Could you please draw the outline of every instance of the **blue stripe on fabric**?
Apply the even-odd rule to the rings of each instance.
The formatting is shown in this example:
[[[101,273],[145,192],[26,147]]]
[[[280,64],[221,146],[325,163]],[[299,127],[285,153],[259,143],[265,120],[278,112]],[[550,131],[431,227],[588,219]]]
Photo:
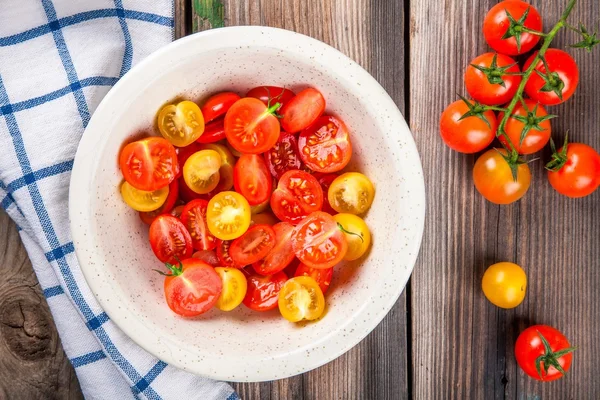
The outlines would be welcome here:
[[[12,193],[21,188],[36,181],[49,177],[57,175],[62,173],[71,171],[73,164],[74,160],[69,160],[47,167],[43,168],[21,177],[11,182],[7,185],[7,189]]]
[[[229,396],[228,396],[226,400],[241,400],[241,399],[236,392],[234,392]]]
[[[66,255],[74,252],[74,246],[73,242],[70,242],[62,246],[56,248],[46,253],[45,254],[46,259],[50,262],[57,260],[64,257]]]
[[[114,0],[115,5],[117,9],[117,14],[121,28],[123,32],[125,44],[124,54],[123,56],[122,67],[120,71],[119,77],[121,77],[131,68],[133,57],[133,46],[131,36],[127,24],[123,7],[122,0]]]
[[[44,289],[43,292],[44,296],[47,298],[53,297],[64,293],[64,291],[60,285],[56,286]]]
[[[77,368],[107,358],[103,351],[96,351],[71,359],[70,361],[74,368]]]
[[[99,315],[92,318],[85,324],[88,326],[89,331],[93,331],[97,329],[103,324],[109,320],[109,319],[108,315],[104,312],[103,312],[99,314]]]
[[[84,129],[87,125],[90,118],[90,114],[85,97],[81,89],[78,76],[62,32],[60,23],[58,22],[56,12],[52,0],[41,0],[48,19],[49,24],[64,68],[66,72],[71,88],[73,92],[79,113],[81,117]]]
[[[132,389],[135,395],[142,393],[151,389],[150,385],[167,366],[166,362],[158,361],[142,379],[140,379]],[[147,398],[154,398],[156,397],[150,396],[145,393]]]

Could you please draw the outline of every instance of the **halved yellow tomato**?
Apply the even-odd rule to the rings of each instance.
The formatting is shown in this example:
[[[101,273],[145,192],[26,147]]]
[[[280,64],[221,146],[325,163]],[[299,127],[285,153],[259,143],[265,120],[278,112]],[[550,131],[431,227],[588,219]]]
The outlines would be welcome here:
[[[348,213],[357,215],[362,214],[368,210],[372,204],[374,197],[375,189],[371,181],[363,174],[355,172],[349,172],[341,175],[332,182],[328,190],[328,200],[332,208],[339,213]]]
[[[157,120],[158,128],[163,137],[176,146],[180,147],[184,147],[194,142],[201,136],[204,131],[204,119],[201,111],[197,104],[191,101],[180,101],[177,105],[171,104],[165,106],[159,111]]]
[[[232,191],[226,191],[217,194],[209,201],[207,209],[207,220],[209,231],[217,238],[223,240],[232,240],[238,238],[247,231],[250,224],[250,207],[246,199],[241,195]]]
[[[223,285],[221,293],[216,303],[216,307],[223,311],[231,311],[241,304],[247,292],[247,281],[245,275],[241,270],[234,268],[216,267],[215,270],[220,277]]]
[[[215,191],[219,192],[229,190],[233,187],[233,168],[235,164],[236,160],[227,147],[220,144],[213,143],[209,144],[201,144],[199,149],[206,150],[213,150],[220,154],[221,160],[221,164],[219,171],[220,179]]]
[[[156,210],[164,204],[169,194],[169,185],[155,191],[143,191],[135,188],[126,181],[124,181],[120,189],[123,199],[127,205],[137,211],[148,212]]]
[[[306,276],[299,276],[288,280],[281,289],[279,294],[278,303],[281,314],[287,321],[296,322],[303,320],[313,320],[318,318],[323,314],[325,307],[325,300],[321,289],[318,284],[312,277]]]
[[[346,213],[340,213],[333,217],[338,224],[342,226],[345,237],[348,245],[348,249],[343,259],[349,261],[355,260],[361,257],[369,248],[371,241],[371,235],[368,227],[362,218],[352,214]]]
[[[191,155],[186,161],[183,167],[183,177],[185,182],[190,189],[196,193],[201,194],[205,194],[215,189],[219,183],[220,179],[221,156],[214,150],[201,150]]]

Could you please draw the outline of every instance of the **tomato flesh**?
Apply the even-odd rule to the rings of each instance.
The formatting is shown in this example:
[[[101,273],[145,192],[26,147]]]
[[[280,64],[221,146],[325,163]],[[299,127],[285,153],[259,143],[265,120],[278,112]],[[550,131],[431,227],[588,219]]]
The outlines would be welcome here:
[[[317,179],[322,189],[324,196],[322,210],[327,213],[333,215],[337,213],[331,206],[329,202],[328,195],[328,190],[332,183],[339,175],[334,173],[328,174],[318,174],[318,173],[314,175]]]
[[[300,263],[297,268],[294,276],[307,276],[312,278],[316,281],[320,288],[323,293],[326,293],[329,288],[333,274],[333,268],[323,269],[318,269],[309,267],[304,264]]]
[[[292,170],[285,173],[281,178],[276,189],[272,194],[270,204],[274,213],[280,220],[294,224],[298,223],[310,213],[321,209],[323,202],[323,193],[320,185],[314,176],[302,171],[296,170]]]
[[[148,191],[154,191],[169,185],[179,173],[179,165],[177,161],[177,154],[173,145],[163,138],[154,137],[150,137],[127,144],[120,153],[119,162],[120,168],[124,178],[130,185],[139,190]]]
[[[174,207],[179,197],[179,184],[177,179],[172,181],[169,185],[169,191],[166,199],[164,203],[157,209],[153,211],[147,212],[139,212],[140,219],[146,224],[150,225],[158,215],[169,213]]]
[[[189,233],[181,221],[175,217],[167,214],[158,216],[150,226],[149,233],[149,238],[152,250],[157,258],[162,262],[175,263],[178,259],[182,260],[188,258],[192,255],[192,239]]]
[[[217,242],[216,253],[218,258],[222,266],[232,268],[242,268],[246,265],[239,265],[235,263],[229,252],[230,247],[232,242],[231,240],[223,240],[217,239],[218,243]]]
[[[244,305],[253,310],[258,311],[268,311],[277,308],[279,292],[287,280],[287,275],[283,272],[279,272],[269,276],[262,276],[254,274],[250,274],[247,278],[247,290],[246,295],[243,301]]]
[[[208,201],[199,199],[190,202],[185,206],[180,217],[182,222],[189,232],[191,237],[194,249],[199,250],[213,250],[216,246],[216,239],[209,231],[206,216]]]
[[[265,257],[273,248],[275,243],[275,232],[271,226],[258,224],[251,227],[240,237],[233,241],[229,249],[229,253],[234,263],[238,265],[249,265],[258,261]]]
[[[297,322],[303,320],[313,320],[318,318],[323,314],[325,306],[325,300],[322,292],[317,282],[311,276],[300,276],[289,279],[281,289],[278,301],[279,309],[283,317],[290,322]]]
[[[254,98],[244,98],[233,104],[226,114],[224,122],[226,137],[231,146],[240,152],[246,154],[257,154],[265,152],[269,149],[277,142],[280,132],[280,127],[278,119],[273,115],[274,111],[267,108],[265,104],[259,100]]]
[[[325,269],[330,268],[342,260],[347,251],[348,245],[343,233],[339,228],[337,223],[330,214],[319,211],[312,213],[296,226],[292,236],[292,244],[295,255],[300,261],[308,266],[319,269]]]
[[[352,148],[348,131],[344,123],[339,119],[332,116],[322,116],[316,120],[313,124],[301,132],[298,138],[298,150],[301,158],[305,165],[314,171],[324,173],[329,173],[338,171],[342,169],[349,163],[352,153]]]
[[[292,247],[291,239],[294,228],[294,226],[286,222],[279,222],[272,227],[275,235],[274,246],[264,258],[254,263],[253,268],[258,274],[268,276],[283,270],[294,260],[295,256]]]
[[[318,119],[324,112],[326,105],[325,99],[319,91],[313,88],[308,88],[301,91],[284,106],[278,111],[282,117],[280,121],[284,131],[292,133],[298,132],[308,127]]]
[[[247,230],[250,224],[250,207],[246,199],[238,193],[229,191],[225,191],[214,196],[209,202],[207,210],[207,219],[210,232],[219,239],[224,240],[233,240],[243,235]]]
[[[163,137],[176,146],[181,147],[187,146],[197,140],[202,134],[204,130],[204,119],[200,109],[194,102],[188,101],[182,101],[177,104],[169,104],[165,106],[159,111],[157,119],[158,128]]]
[[[247,280],[243,272],[237,269],[218,267],[215,270],[222,280],[223,286],[221,293],[216,303],[216,307],[223,311],[231,311],[241,304],[247,292]]]
[[[298,146],[296,136],[286,132],[282,131],[278,140],[273,147],[264,153],[265,160],[270,173],[274,178],[279,179],[287,171],[296,169],[301,170],[305,167],[298,152]]]

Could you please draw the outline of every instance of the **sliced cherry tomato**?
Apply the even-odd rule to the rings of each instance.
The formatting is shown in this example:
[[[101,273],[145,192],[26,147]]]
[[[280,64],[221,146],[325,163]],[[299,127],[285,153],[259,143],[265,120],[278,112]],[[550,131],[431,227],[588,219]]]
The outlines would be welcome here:
[[[573,198],[578,198],[590,195],[600,186],[600,155],[591,147],[587,145],[579,143],[569,143],[553,155],[553,161],[546,167],[549,169],[548,178],[553,188],[558,192],[566,196]]]
[[[328,190],[332,183],[339,175],[334,173],[328,174],[323,174],[317,173],[313,175],[317,178],[317,179],[323,191],[324,197],[323,205],[322,207],[322,211],[326,212],[332,215],[337,213],[331,206],[328,199]]]
[[[216,239],[209,231],[206,216],[208,201],[199,199],[189,202],[183,209],[181,216],[181,220],[191,236],[193,247],[197,250],[211,250],[215,248],[217,244]]]
[[[273,248],[275,244],[275,232],[271,226],[258,224],[251,227],[241,236],[233,241],[229,249],[229,254],[236,265],[249,265],[263,259]]]
[[[518,364],[525,373],[536,380],[545,381],[551,381],[556,380],[564,376],[571,366],[572,358],[572,353],[575,349],[570,344],[566,336],[556,329],[546,325],[535,325],[527,328],[519,335],[515,344],[515,356]]]
[[[280,272],[269,276],[262,276],[254,274],[247,275],[247,290],[246,295],[243,301],[244,305],[253,310],[258,311],[268,311],[277,308],[279,292],[287,280],[287,276],[284,272]]]
[[[200,144],[200,150],[213,150],[220,154],[221,160],[221,165],[219,169],[219,183],[213,191],[216,193],[223,191],[230,190],[233,186],[233,170],[236,160],[227,147],[221,144],[214,143],[210,144]]]
[[[507,154],[505,150],[490,149],[478,158],[473,169],[473,178],[475,186],[480,193],[490,202],[498,204],[509,204],[515,202],[525,195],[529,188],[531,179],[530,169],[526,163],[518,165],[517,172],[517,181],[514,180],[511,169],[507,161],[502,156]]]
[[[226,114],[233,104],[238,101],[241,97],[237,94],[232,92],[222,92],[217,94],[210,97],[204,104],[201,109],[205,122],[209,122],[214,120],[219,117]]]
[[[180,218],[182,212],[185,206],[184,205],[180,205],[175,207],[170,211],[170,213],[169,214],[177,218]]]
[[[527,53],[534,48],[540,39],[539,35],[523,31],[523,27],[532,30],[542,32],[542,19],[537,9],[527,3],[517,0],[505,0],[492,7],[484,19],[483,29],[485,38],[488,43],[493,49],[502,54],[511,55],[518,55]],[[511,24],[511,17],[516,22]]]
[[[119,162],[120,168],[124,178],[130,185],[137,189],[151,192],[163,188],[173,181],[179,173],[179,166],[177,160],[177,154],[174,147],[166,139],[155,137],[150,137],[127,144],[120,153]]]
[[[257,205],[251,206],[251,214],[253,215],[265,212],[269,206],[270,200],[270,195],[269,193],[269,197],[263,202]]]
[[[311,276],[300,276],[289,279],[280,290],[278,301],[279,309],[283,317],[290,322],[298,322],[302,320],[313,320],[318,318],[323,314],[325,307],[325,301],[323,293],[318,284]]]
[[[239,265],[235,263],[229,252],[232,241],[228,240],[223,240],[217,239],[216,254],[222,265],[222,266],[232,268],[242,268],[246,265]]]
[[[140,212],[139,215],[141,220],[146,224],[150,225],[158,215],[169,213],[174,207],[178,199],[179,195],[179,184],[177,179],[169,183],[169,188],[167,197],[164,203],[157,209],[153,211],[147,212]]]
[[[463,100],[458,100],[447,107],[442,114],[440,124],[440,130],[441,136],[446,145],[459,152],[469,154],[481,151],[489,146],[496,136],[497,126],[497,120],[493,111],[487,111],[481,114],[481,118],[476,116],[471,116],[462,118],[466,113],[470,111],[469,107]],[[469,101],[469,105],[473,105],[473,101]]]
[[[221,293],[217,302],[216,307],[223,311],[231,311],[241,304],[245,297],[247,290],[247,279],[243,272],[238,269],[232,268],[217,267],[215,270],[222,280],[223,287]]]
[[[139,190],[135,188],[126,181],[121,186],[121,194],[123,199],[128,206],[137,211],[146,212],[154,211],[160,208],[165,203],[169,193],[169,186],[164,187],[155,191],[151,191],[151,192]]]
[[[347,213],[359,215],[364,213],[371,207],[375,193],[375,189],[371,181],[363,174],[355,172],[349,172],[341,175],[334,180],[330,186],[327,194],[329,203],[334,210],[341,213]]]
[[[178,180],[179,184],[179,195],[182,200],[186,203],[196,199],[206,199],[208,195],[205,195],[199,194],[190,189],[185,182],[185,181],[182,175]]]
[[[238,160],[234,168],[233,173],[235,190],[246,198],[250,205],[258,205],[265,202],[270,198],[272,191],[272,179],[264,160],[260,155],[254,154],[243,154]]]
[[[281,120],[281,126],[285,132],[296,133],[308,127],[316,121],[324,112],[326,105],[325,99],[319,91],[313,88],[308,88],[301,91],[284,106],[280,110]]]
[[[221,266],[220,260],[219,259],[216,254],[213,250],[201,250],[193,253],[192,258],[198,259],[205,262],[213,267],[217,267]]]
[[[239,152],[239,151],[232,147],[230,143],[226,140],[223,141],[223,142],[231,153],[237,158],[241,157],[242,153]]]
[[[305,167],[298,152],[298,144],[295,136],[282,130],[278,140],[273,147],[264,153],[265,160],[270,173],[274,178],[279,179],[286,171],[297,169],[301,170]]]
[[[324,269],[330,268],[342,260],[347,251],[348,245],[345,236],[332,216],[321,211],[317,211],[304,218],[301,223],[296,226],[292,236],[292,244],[295,255],[303,263],[313,268]]]
[[[371,242],[371,235],[368,227],[363,219],[355,215],[346,213],[340,213],[333,217],[338,224],[342,226],[345,238],[348,244],[348,249],[344,257],[344,260],[351,261],[355,260],[363,256],[367,251]]]
[[[304,264],[300,263],[297,268],[294,276],[298,277],[301,276],[307,276],[313,278],[318,284],[324,295],[326,293],[330,285],[333,273],[334,268],[322,269],[318,269],[309,267]]]
[[[214,190],[219,183],[220,177],[219,171],[222,163],[221,157],[217,151],[211,150],[202,150],[195,153],[188,158],[184,165],[183,172],[183,177],[186,184],[191,190],[199,194],[205,194]]]
[[[281,222],[274,225],[273,228],[275,236],[274,245],[268,254],[261,260],[254,263],[253,268],[258,274],[265,275],[270,275],[283,270],[294,260],[295,256],[292,247],[291,239],[294,228],[294,226],[286,222]]]
[[[164,288],[166,301],[170,309],[177,314],[186,317],[191,317],[200,315],[211,309],[219,299],[223,286],[222,281],[215,269],[202,261],[192,258],[181,261],[178,266],[167,264],[170,274],[165,277]]]
[[[270,212],[265,212],[261,213],[255,214],[251,216],[251,222],[254,224],[265,224],[273,226],[274,225],[278,223],[280,221]]]
[[[179,178],[182,174],[183,168],[186,162],[190,156],[201,150],[199,143],[195,142],[185,147],[177,148],[177,155],[179,168],[180,172],[178,176]]]
[[[322,116],[316,120],[313,124],[301,132],[298,138],[298,151],[303,162],[313,171],[324,173],[329,173],[338,171],[344,168],[350,160],[352,153],[352,148],[348,131],[344,123],[339,119],[332,116]]]
[[[178,257],[181,260],[188,258],[192,255],[192,238],[183,224],[180,220],[170,215],[163,214],[157,217],[150,226],[149,233],[149,238],[152,250],[157,258],[162,262],[175,263]]]
[[[207,144],[217,142],[225,138],[224,122],[224,118],[219,118],[218,120],[212,121],[205,126],[204,132],[196,142],[203,144]]]
[[[279,87],[273,86],[261,86],[251,89],[246,95],[246,97],[251,97],[256,98],[260,100],[269,107],[279,102],[283,108],[295,95],[292,91],[286,88]]]
[[[196,103],[189,101],[180,101],[177,105],[171,104],[165,106],[159,111],[157,120],[158,128],[163,137],[176,146],[180,147],[184,147],[196,141],[202,134],[204,130],[204,119],[201,111]]]
[[[525,297],[527,284],[527,277],[524,270],[518,265],[510,262],[501,262],[491,265],[485,272],[482,281],[482,289],[487,299],[496,306],[506,309],[514,308],[521,304]]]
[[[323,202],[323,193],[321,187],[315,177],[305,172],[297,170],[292,170],[285,173],[279,181],[276,189],[272,194],[270,202],[273,213],[282,221],[289,222],[293,224],[297,224],[310,213],[321,209]]]
[[[545,54],[546,65],[541,59],[536,63],[535,70],[525,85],[525,91],[530,98],[544,105],[556,105],[562,103],[568,99],[574,94],[579,82],[579,71],[575,60],[567,53],[558,49],[548,49]],[[536,51],[527,61],[524,67],[525,70],[531,65],[537,54]]]
[[[473,99],[483,104],[490,105],[500,105],[509,102],[514,96],[522,79],[521,75],[516,75],[520,70],[517,62],[508,56],[495,53],[485,53],[475,58],[467,68],[465,75],[465,83],[467,91]]]
[[[538,103],[530,99],[525,99],[525,107],[522,103],[517,104],[505,126],[505,132],[509,137],[515,148],[521,154],[533,154],[543,149],[550,139],[552,130],[550,120],[553,116],[549,116],[544,107]],[[499,141],[508,147],[508,142],[504,136],[500,136]],[[504,113],[500,113],[497,120],[502,120]]]
[[[279,137],[280,129],[279,123],[274,114],[277,110],[273,107],[269,108],[259,100],[254,98],[245,98],[238,101],[230,108],[225,117],[224,123],[226,136],[229,143],[240,152],[246,154],[257,154],[265,152],[273,146],[277,141]]]
[[[219,239],[224,240],[232,240],[241,236],[247,231],[250,224],[250,207],[246,199],[241,195],[235,192],[226,191],[216,194],[209,202],[207,212],[207,219],[210,232]]]

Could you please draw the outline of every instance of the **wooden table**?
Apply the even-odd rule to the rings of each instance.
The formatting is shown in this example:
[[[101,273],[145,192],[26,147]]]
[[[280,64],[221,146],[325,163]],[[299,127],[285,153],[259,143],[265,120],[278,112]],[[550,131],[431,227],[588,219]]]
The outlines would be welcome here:
[[[524,200],[509,206],[497,206],[484,201],[474,188],[470,174],[476,157],[456,154],[444,146],[437,133],[440,112],[463,91],[463,70],[470,60],[488,48],[481,34],[482,18],[496,0],[247,0],[243,1],[177,0],[176,36],[213,27],[250,24],[274,26],[301,32],[331,44],[361,64],[384,86],[408,119],[420,151],[425,173],[428,207],[422,250],[409,285],[385,320],[360,344],[337,360],[306,374],[279,381],[256,384],[233,384],[244,399],[390,399],[402,398],[435,399],[591,399],[600,397],[600,380],[594,374],[600,348],[600,211],[600,191],[585,199],[571,200],[557,195],[548,184],[541,160],[531,164],[534,183]],[[62,351],[50,314],[14,227],[5,214],[0,214],[0,267],[3,277],[0,283],[0,398],[81,398],[75,375]],[[533,323],[546,323],[563,330],[577,347],[570,375],[559,382],[540,384],[525,376],[514,363],[513,346],[518,333]],[[600,48],[590,55],[582,51],[571,51],[581,67],[580,88],[572,100],[551,110],[561,116],[552,123],[559,143],[568,129],[572,139],[600,148]],[[512,311],[500,310],[486,301],[479,286],[485,268],[497,261],[515,261],[525,268],[530,283],[524,303]],[[570,21],[594,24],[600,17],[600,4],[595,0],[581,0]],[[567,1],[531,1],[542,13],[546,28],[556,21]],[[576,40],[570,32],[561,32],[554,46],[563,46]],[[547,149],[541,156],[545,160],[550,156]]]

